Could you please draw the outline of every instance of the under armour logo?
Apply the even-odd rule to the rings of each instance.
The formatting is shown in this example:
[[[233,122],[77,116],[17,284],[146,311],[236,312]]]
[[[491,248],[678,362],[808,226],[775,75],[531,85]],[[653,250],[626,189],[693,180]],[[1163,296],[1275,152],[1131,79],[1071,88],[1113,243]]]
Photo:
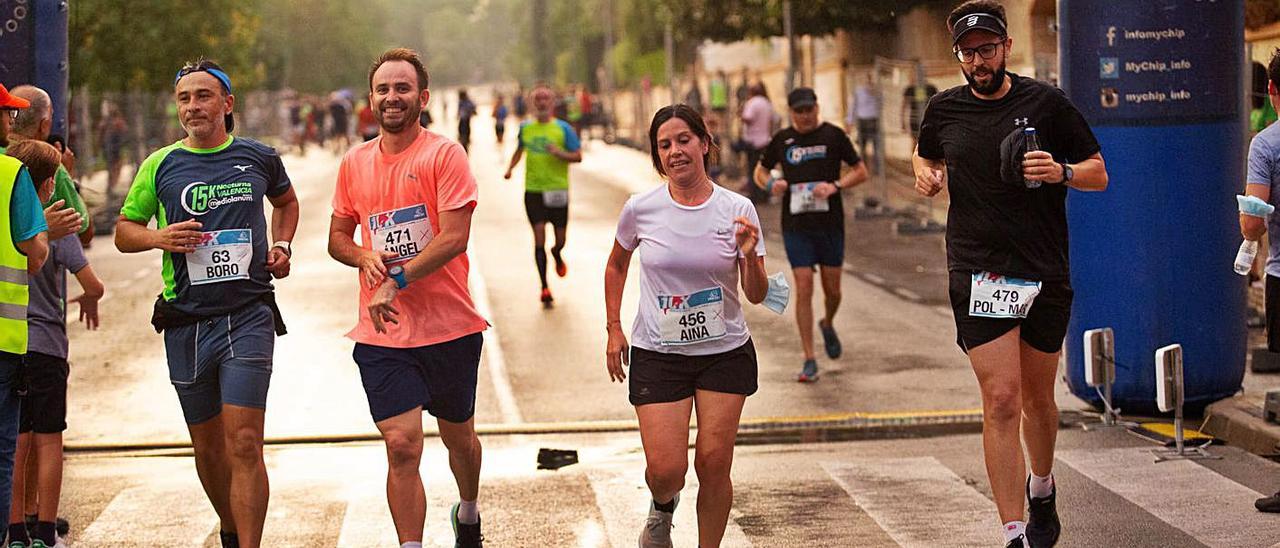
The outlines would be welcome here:
[[[978,17],[976,15],[969,17],[967,20],[967,26],[971,27],[975,25],[978,21]]]
[[[249,168],[253,166],[251,165],[233,165],[234,168],[240,170],[243,174]]]
[[[1029,122],[1028,118],[1024,117],[1025,118],[1015,118],[1014,121],[1015,126],[1027,126]]]

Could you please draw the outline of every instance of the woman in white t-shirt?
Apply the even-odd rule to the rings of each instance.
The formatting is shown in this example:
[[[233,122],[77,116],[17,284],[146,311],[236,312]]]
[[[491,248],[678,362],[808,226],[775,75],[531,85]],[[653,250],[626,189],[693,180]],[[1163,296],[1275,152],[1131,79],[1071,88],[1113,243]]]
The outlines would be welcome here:
[[[604,280],[608,338],[607,365],[612,380],[625,381],[624,364],[631,366],[630,401],[636,408],[647,465],[645,476],[652,495],[651,510],[640,538],[640,546],[670,546],[671,519],[686,475],[690,414],[696,406],[699,425],[694,463],[700,486],[698,497],[700,547],[719,547],[732,503],[731,465],[737,429],[745,398],[757,390],[757,363],[738,293],[739,280],[748,301],[760,304],[768,289],[757,213],[749,200],[714,184],[705,172],[714,146],[702,118],[690,106],[679,104],[659,109],[648,130],[653,166],[668,182],[654,190],[632,196],[623,208]],[[640,251],[640,303],[629,346],[620,321],[621,301],[632,254]]]

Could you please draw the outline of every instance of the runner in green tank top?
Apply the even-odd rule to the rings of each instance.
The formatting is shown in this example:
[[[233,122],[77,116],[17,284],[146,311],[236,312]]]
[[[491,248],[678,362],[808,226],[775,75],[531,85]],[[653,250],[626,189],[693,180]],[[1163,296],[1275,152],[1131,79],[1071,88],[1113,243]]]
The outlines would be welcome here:
[[[516,148],[504,177],[510,179],[514,168],[527,152],[525,183],[526,189],[524,201],[527,215],[533,229],[535,260],[541,283],[541,302],[549,308],[553,300],[547,281],[547,261],[545,247],[545,225],[550,221],[555,231],[555,244],[551,250],[558,277],[567,276],[567,266],[562,256],[567,230],[569,195],[569,164],[583,161],[578,136],[567,122],[553,118],[552,111],[556,99],[553,91],[543,83],[531,90],[531,102],[534,108],[535,121],[521,123]]]

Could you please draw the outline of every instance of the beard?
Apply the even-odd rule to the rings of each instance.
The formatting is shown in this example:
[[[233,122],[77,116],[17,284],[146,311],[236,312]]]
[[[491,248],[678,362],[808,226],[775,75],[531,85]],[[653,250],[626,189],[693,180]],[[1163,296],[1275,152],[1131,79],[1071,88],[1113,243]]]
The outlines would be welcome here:
[[[964,76],[973,91],[982,95],[990,95],[996,93],[1002,86],[1007,74],[1005,62],[1001,62],[1000,66],[994,71],[990,72],[992,76],[989,82],[985,85],[980,85],[976,80],[974,74],[981,70],[986,71],[986,69],[976,69],[971,72],[965,72]]]
[[[394,134],[399,133],[403,131],[412,124],[418,124],[422,108],[420,104],[415,100],[404,105],[404,113],[401,119],[397,121],[389,121],[385,119],[382,109],[385,103],[377,105],[379,108],[374,109],[373,113],[376,120],[383,131]]]

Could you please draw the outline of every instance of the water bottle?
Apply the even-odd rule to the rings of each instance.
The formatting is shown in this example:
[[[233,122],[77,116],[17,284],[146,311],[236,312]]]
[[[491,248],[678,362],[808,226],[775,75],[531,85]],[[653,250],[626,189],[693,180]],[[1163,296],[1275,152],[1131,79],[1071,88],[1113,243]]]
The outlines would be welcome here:
[[[1033,127],[1028,127],[1024,129],[1025,149],[1027,153],[1040,150],[1036,129]],[[1039,188],[1043,184],[1039,181],[1024,179],[1025,187],[1029,189]]]
[[[1259,245],[1258,241],[1245,239],[1240,246],[1234,265],[1234,271],[1238,274],[1243,275],[1247,275],[1251,269],[1258,250]]]

